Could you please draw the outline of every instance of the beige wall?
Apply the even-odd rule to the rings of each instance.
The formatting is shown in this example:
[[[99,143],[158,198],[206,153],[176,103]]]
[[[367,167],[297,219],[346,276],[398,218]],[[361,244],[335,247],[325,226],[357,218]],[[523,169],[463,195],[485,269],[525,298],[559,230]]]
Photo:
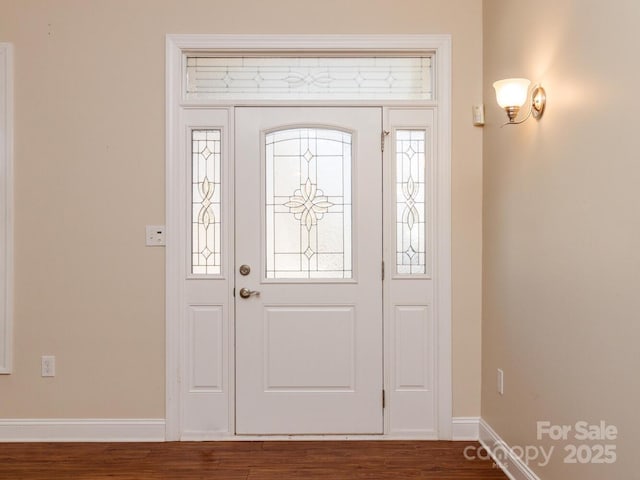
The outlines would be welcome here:
[[[484,96],[488,109],[484,136],[483,349],[482,416],[510,445],[556,446],[551,465],[543,468],[530,464],[544,480],[638,479],[640,432],[637,409],[640,396],[640,313],[640,137],[638,130],[640,67],[638,60],[640,5],[636,0],[600,1],[594,0],[484,0]],[[616,465],[563,465],[565,442],[553,443],[536,440],[536,421],[573,425],[580,420],[596,423],[602,420],[619,428]],[[506,117],[496,106],[491,82],[510,76],[524,76],[543,83],[548,95],[548,109],[540,122],[532,121],[518,127],[497,128]],[[496,392],[496,368],[505,371],[505,394],[501,397]]]
[[[392,2],[377,0],[252,0],[55,0],[0,0],[0,41],[14,42],[16,63],[16,257],[15,374],[0,377],[0,418],[77,417],[164,417],[164,249],[144,247],[144,225],[164,222],[164,41],[166,33],[451,33],[453,40],[453,310],[454,416],[479,416],[480,407],[481,221],[481,130],[471,127],[470,105],[481,101],[482,51],[482,3],[478,0],[399,0]],[[49,379],[40,378],[40,355],[57,355],[57,377]]]

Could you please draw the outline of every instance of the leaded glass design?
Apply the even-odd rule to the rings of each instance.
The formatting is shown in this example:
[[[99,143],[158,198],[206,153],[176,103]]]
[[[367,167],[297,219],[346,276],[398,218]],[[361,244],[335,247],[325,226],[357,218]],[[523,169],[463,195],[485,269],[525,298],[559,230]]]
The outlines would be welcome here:
[[[213,129],[192,130],[192,236],[192,274],[216,275],[221,273],[221,194],[220,173],[221,151],[221,131]]]
[[[268,133],[265,138],[266,208],[265,223],[266,245],[266,279],[331,279],[352,277],[352,247],[351,232],[352,210],[351,187],[351,134],[343,131],[321,128],[295,128]]]
[[[426,274],[426,181],[425,146],[427,133],[423,130],[396,130],[396,268],[399,275]]]
[[[193,57],[186,58],[186,99],[303,99],[307,100],[336,99],[350,100],[359,99],[433,100],[431,57],[234,57]]]

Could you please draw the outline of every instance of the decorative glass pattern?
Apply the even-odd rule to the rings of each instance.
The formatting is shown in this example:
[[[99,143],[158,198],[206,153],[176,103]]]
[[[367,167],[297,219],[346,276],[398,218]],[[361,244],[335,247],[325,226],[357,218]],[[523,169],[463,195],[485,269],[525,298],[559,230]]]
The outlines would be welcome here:
[[[221,273],[221,194],[220,173],[221,151],[221,130],[207,130],[192,130],[192,274],[216,275]]]
[[[426,132],[422,130],[396,130],[396,137],[396,268],[398,274],[426,274],[426,191],[426,171],[425,154]]]
[[[431,57],[418,57],[199,57],[188,57],[186,67],[186,97],[192,99],[303,99],[307,100],[334,99],[381,99],[432,100],[432,76]]]
[[[337,130],[318,128],[295,128],[268,133],[265,138],[266,208],[265,232],[266,236],[266,279],[331,279],[352,277],[351,228],[352,215],[351,184],[351,134]]]

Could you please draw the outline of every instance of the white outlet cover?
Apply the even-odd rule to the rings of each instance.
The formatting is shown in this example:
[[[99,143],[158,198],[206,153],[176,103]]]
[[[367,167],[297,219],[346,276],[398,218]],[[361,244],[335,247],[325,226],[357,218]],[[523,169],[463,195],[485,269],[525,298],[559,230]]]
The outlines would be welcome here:
[[[41,357],[41,377],[55,377],[55,356],[49,355],[45,355]]]

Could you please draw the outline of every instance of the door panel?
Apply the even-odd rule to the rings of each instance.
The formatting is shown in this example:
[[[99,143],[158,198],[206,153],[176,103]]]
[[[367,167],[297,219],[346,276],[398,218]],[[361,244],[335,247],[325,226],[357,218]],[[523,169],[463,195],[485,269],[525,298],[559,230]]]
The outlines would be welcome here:
[[[354,361],[355,349],[353,332],[355,325],[355,309],[351,306],[338,307],[332,306],[295,306],[291,307],[265,307],[265,391],[286,390],[290,392],[329,391],[354,391]]]
[[[382,433],[382,291],[381,268],[382,242],[382,157],[380,149],[381,113],[380,108],[272,108],[237,108],[236,115],[236,428],[237,434],[315,434]],[[240,265],[250,266],[249,274],[240,274]],[[249,290],[247,299],[240,296],[242,288]]]

